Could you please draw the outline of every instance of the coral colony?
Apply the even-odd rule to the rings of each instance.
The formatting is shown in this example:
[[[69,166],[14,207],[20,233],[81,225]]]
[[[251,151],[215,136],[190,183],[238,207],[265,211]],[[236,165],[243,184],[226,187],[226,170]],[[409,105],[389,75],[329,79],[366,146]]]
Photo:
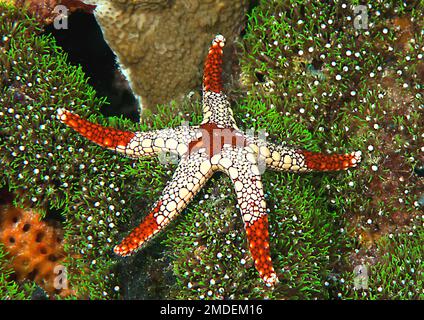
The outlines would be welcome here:
[[[166,103],[184,96],[191,90],[196,90],[201,78],[201,70],[206,50],[214,33],[223,33],[232,47],[245,24],[247,11],[249,6],[249,0],[172,0],[138,1],[124,0],[119,1],[101,0],[86,0],[82,2],[96,6],[94,14],[98,23],[101,27],[105,39],[117,57],[117,62],[128,80],[131,88],[136,96],[143,111],[155,111],[158,104]]]
[[[423,299],[423,257],[422,253],[424,189],[423,129],[424,37],[424,1],[369,1],[357,6],[358,1],[233,0],[0,0],[0,209],[0,299],[69,298],[92,299]],[[132,105],[132,119],[125,118],[129,88],[143,105],[142,112]],[[70,14],[66,24],[54,9],[60,5]],[[108,44],[111,50],[106,63],[96,57]],[[89,70],[100,69],[114,76],[110,80]],[[97,81],[113,88],[106,92]],[[54,24],[65,26],[70,30],[57,29]],[[67,40],[74,41],[68,53]]]
[[[222,91],[222,59],[225,40],[222,35],[217,35],[213,41],[204,65],[203,90],[203,120],[200,126],[183,127],[144,132],[134,132],[122,131],[88,122],[72,112],[62,109],[58,109],[58,118],[85,137],[99,145],[132,157],[152,156],[162,152],[170,152],[178,155],[181,159],[172,179],[165,188],[160,198],[154,205],[152,210],[143,220],[114,250],[117,255],[127,256],[139,249],[178,215],[182,212],[215,171],[222,171],[229,175],[233,183],[244,223],[250,250],[257,270],[267,285],[274,285],[278,280],[271,261],[269,243],[268,220],[259,164],[263,160],[268,168],[279,171],[301,172],[343,170],[354,167],[359,163],[362,155],[359,151],[343,155],[330,155],[305,151],[298,148],[277,145],[243,134],[236,125],[231,108],[226,96]]]
[[[48,294],[60,293],[61,296],[69,296],[72,292],[69,288],[60,291],[55,283],[59,272],[55,272],[62,266],[65,255],[63,247],[61,229],[51,226],[40,220],[40,215],[32,210],[25,211],[21,209],[11,207],[7,208],[0,208],[0,243],[4,244],[6,249],[11,255],[15,257],[11,262],[11,267],[15,270],[15,274],[18,280],[22,281],[26,279],[31,279],[45,290]]]

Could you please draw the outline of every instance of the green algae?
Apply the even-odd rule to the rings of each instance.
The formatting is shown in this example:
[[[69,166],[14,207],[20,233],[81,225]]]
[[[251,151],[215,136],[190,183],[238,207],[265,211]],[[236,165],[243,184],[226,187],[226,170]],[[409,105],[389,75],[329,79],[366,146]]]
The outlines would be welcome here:
[[[232,92],[236,98],[234,113],[242,128],[266,129],[270,138],[315,151],[343,153],[361,149],[364,159],[358,169],[328,174],[316,173],[301,175],[266,172],[263,177],[267,203],[269,208],[271,255],[281,283],[272,291],[259,281],[250,258],[231,185],[227,179],[213,180],[200,196],[201,206],[191,205],[167,241],[177,262],[175,270],[179,283],[171,293],[178,298],[223,299],[231,298],[346,299],[359,298],[358,290],[354,290],[354,268],[363,263],[368,265],[370,272],[367,298],[410,299],[423,297],[419,286],[402,289],[402,282],[393,282],[393,278],[402,276],[397,273],[399,260],[388,260],[389,252],[395,250],[400,258],[414,251],[415,284],[422,282],[422,250],[417,248],[422,240],[421,216],[418,201],[423,183],[413,169],[423,161],[420,155],[422,143],[422,80],[418,71],[422,66],[423,21],[419,13],[424,3],[389,2],[369,5],[367,9],[369,29],[356,29],[353,23],[355,1],[350,4],[285,1],[263,1],[251,12],[246,33],[240,45],[242,92]],[[390,245],[382,246],[378,240],[393,236]],[[406,246],[401,243],[405,233],[413,240]]]
[[[368,7],[370,29],[358,30],[353,26],[353,3],[344,9],[339,1],[331,5],[305,1],[263,1],[251,12],[246,33],[240,44],[241,90],[231,90],[235,117],[241,128],[265,129],[273,139],[314,151],[341,153],[362,150],[364,159],[358,169],[328,174],[316,173],[300,175],[267,171],[263,177],[265,196],[269,210],[271,254],[280,282],[274,290],[266,287],[260,279],[250,256],[231,181],[222,174],[215,175],[177,220],[136,257],[121,261],[112,255],[112,248],[141,218],[159,196],[174,168],[155,159],[130,160],[91,144],[55,119],[57,108],[69,109],[94,122],[127,130],[149,130],[180,125],[183,119],[197,125],[201,118],[200,104],[191,102],[178,106],[174,104],[160,107],[157,115],[147,116],[140,125],[118,117],[106,119],[98,112],[106,100],[96,97],[80,67],[70,66],[65,55],[50,36],[40,35],[41,30],[33,20],[18,10],[1,6],[0,30],[7,38],[0,39],[1,103],[0,161],[8,169],[0,173],[0,185],[15,191],[23,191],[25,196],[16,200],[17,207],[27,203],[47,216],[53,212],[59,212],[64,222],[69,282],[77,292],[76,298],[107,298],[136,297],[208,299],[248,298],[325,299],[422,299],[422,249],[422,223],[418,203],[421,180],[413,172],[422,162],[420,156],[422,117],[422,79],[418,76],[422,63],[423,22],[419,15],[423,2],[417,1],[406,6],[400,0]],[[30,298],[30,290],[8,278],[10,270],[1,269],[2,256],[0,254],[0,276],[1,298]],[[145,274],[139,278],[139,290],[146,294],[122,292],[120,284],[131,267]],[[354,267],[365,262],[370,270],[368,290],[353,290]],[[412,42],[399,43],[404,34],[392,20],[396,17],[406,17],[410,21]],[[372,234],[374,240],[365,239],[364,234]]]
[[[4,169],[0,175],[0,185],[12,191],[22,191],[24,195],[15,199],[15,206],[25,207],[29,205],[46,216],[53,212],[60,212],[65,230],[65,248],[69,256],[67,262],[69,281],[77,292],[78,297],[102,298],[104,292],[113,294],[113,290],[108,289],[113,283],[110,269],[115,262],[109,252],[113,242],[117,240],[118,231],[115,225],[120,225],[125,219],[127,206],[118,201],[113,204],[115,209],[111,210],[111,199],[120,199],[118,191],[127,187],[121,176],[129,162],[118,160],[117,156],[96,151],[59,123],[56,118],[57,107],[73,108],[85,115],[92,114],[104,103],[104,99],[96,98],[94,90],[87,84],[87,80],[80,67],[69,66],[65,55],[50,36],[41,35],[41,29],[35,21],[20,11],[2,4],[0,20],[1,38],[0,66],[2,77],[0,85],[2,107],[0,113],[1,128],[0,139],[0,161]],[[115,183],[115,188],[109,187]],[[123,212],[118,217],[117,212]]]

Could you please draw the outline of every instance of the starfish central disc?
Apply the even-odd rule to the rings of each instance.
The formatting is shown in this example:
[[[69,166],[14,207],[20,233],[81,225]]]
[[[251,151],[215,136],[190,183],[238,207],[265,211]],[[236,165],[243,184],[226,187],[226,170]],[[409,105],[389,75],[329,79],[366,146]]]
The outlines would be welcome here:
[[[233,147],[243,147],[247,146],[247,142],[246,137],[235,129],[231,127],[227,128],[220,128],[217,124],[213,123],[202,124],[199,128],[201,132],[201,138],[191,141],[188,149],[190,153],[194,153],[199,151],[203,149],[206,154],[211,158],[216,155],[221,153],[224,145],[229,145]]]

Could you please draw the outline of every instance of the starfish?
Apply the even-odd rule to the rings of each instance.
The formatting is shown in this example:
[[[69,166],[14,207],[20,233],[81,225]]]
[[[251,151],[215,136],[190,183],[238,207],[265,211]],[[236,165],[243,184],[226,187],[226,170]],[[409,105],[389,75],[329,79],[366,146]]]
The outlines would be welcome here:
[[[166,152],[178,155],[180,159],[171,181],[165,187],[160,198],[138,226],[114,248],[114,252],[121,256],[128,256],[137,251],[181,213],[213,174],[220,170],[229,176],[234,186],[250,249],[256,268],[260,276],[269,287],[279,282],[272,264],[269,242],[268,221],[261,174],[261,162],[267,168],[279,171],[301,172],[342,170],[357,166],[361,159],[361,152],[357,151],[349,154],[324,154],[276,144],[244,133],[237,127],[229,101],[224,93],[221,79],[223,50],[226,41],[222,35],[217,35],[214,39],[208,53],[204,67],[203,84],[203,121],[198,126],[182,126],[144,132],[136,132],[122,131],[92,123],[65,109],[58,109],[58,119],[96,144],[134,158],[157,155]]]

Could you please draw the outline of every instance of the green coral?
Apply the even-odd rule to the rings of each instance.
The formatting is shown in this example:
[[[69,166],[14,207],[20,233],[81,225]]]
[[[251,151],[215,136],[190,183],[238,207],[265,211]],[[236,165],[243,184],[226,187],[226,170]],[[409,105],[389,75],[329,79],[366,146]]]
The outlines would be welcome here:
[[[424,235],[424,230],[421,226],[417,226],[414,231],[407,234],[389,235],[383,237],[377,242],[376,249],[380,253],[381,257],[379,263],[368,269],[371,271],[367,284],[368,290],[355,290],[351,284],[354,283],[354,278],[352,273],[347,273],[343,275],[347,280],[345,285],[338,284],[343,296],[356,299],[370,299],[374,300],[381,299],[417,299],[422,300],[424,297],[423,284],[424,278],[423,271],[423,254],[424,246],[422,242]]]
[[[88,142],[56,119],[57,109],[62,108],[70,109],[94,122],[127,130],[146,130],[178,125],[192,116],[197,122],[200,118],[192,115],[193,111],[200,115],[200,106],[196,103],[178,107],[174,104],[158,108],[162,117],[147,117],[139,124],[117,117],[106,120],[98,111],[106,102],[104,98],[98,98],[80,67],[70,65],[65,54],[56,44],[54,39],[49,35],[42,34],[42,29],[35,20],[16,8],[1,3],[0,8],[0,34],[4,35],[0,41],[1,102],[0,161],[6,169],[0,175],[0,186],[24,194],[15,199],[14,205],[21,207],[32,207],[48,218],[59,213],[63,221],[65,249],[67,254],[66,265],[69,285],[77,294],[68,298],[87,298],[94,299],[122,297],[116,272],[118,259],[111,250],[128,231],[128,223],[134,224],[139,221],[141,213],[161,191],[173,168],[163,166],[158,159],[144,159],[137,161],[122,157]],[[7,298],[21,285],[8,278],[10,271],[1,271],[1,276],[6,282],[3,288],[11,288],[0,298]],[[20,298],[30,298],[31,291],[27,290]],[[148,257],[146,261],[157,261]]]
[[[224,178],[215,178],[200,196],[200,205],[191,205],[175,229],[170,232],[167,242],[176,261],[175,270],[179,283],[172,292],[174,297],[210,299],[237,298],[321,298],[358,298],[357,291],[353,290],[354,269],[363,260],[370,260],[370,292],[376,293],[381,285],[385,294],[372,296],[382,298],[422,298],[420,288],[402,290],[391,279],[397,275],[396,260],[387,260],[388,252],[395,250],[401,257],[411,249],[417,254],[415,283],[422,283],[421,248],[417,248],[423,233],[416,226],[422,223],[418,203],[422,181],[414,172],[415,167],[421,165],[419,156],[423,138],[419,130],[423,105],[422,81],[417,70],[422,67],[423,37],[423,20],[419,16],[424,2],[418,1],[407,5],[401,1],[371,4],[367,8],[369,28],[355,29],[354,1],[346,4],[336,1],[331,4],[312,1],[262,1],[250,14],[248,27],[241,46],[240,62],[245,95],[233,92],[238,102],[234,108],[236,119],[242,122],[241,128],[266,129],[270,137],[315,151],[342,153],[361,149],[365,158],[358,169],[345,172],[296,176],[292,174],[266,172],[263,177],[269,211],[272,258],[281,282],[273,291],[266,288],[257,277],[249,253],[231,184]],[[362,231],[384,239],[390,233],[394,240],[382,247],[377,240],[369,246]],[[401,40],[406,31],[393,22],[398,16],[410,22],[410,41]],[[410,232],[413,240],[407,245],[402,245],[402,232]],[[406,216],[405,221],[399,221],[398,216]]]
[[[35,288],[34,284],[25,283],[22,287],[13,281],[10,281],[9,277],[13,272],[7,262],[6,255],[3,246],[0,245],[0,299],[5,300],[21,300],[26,298],[33,292]]]
[[[319,185],[310,180],[316,188],[316,195],[326,189],[323,195],[329,201],[322,211],[333,210],[337,212],[337,220],[348,244],[347,249],[332,235],[333,241],[331,245],[339,254],[340,261],[332,260],[333,268],[326,269],[329,279],[348,277],[357,262],[349,254],[360,246],[364,257],[373,256],[374,246],[369,249],[362,243],[356,243],[351,235],[358,235],[362,230],[379,235],[402,232],[411,232],[417,246],[423,234],[415,227],[421,223],[418,199],[423,182],[414,172],[415,167],[423,164],[420,156],[423,138],[419,128],[422,123],[421,113],[423,108],[422,79],[418,70],[423,67],[423,20],[420,14],[424,6],[422,0],[407,4],[399,1],[367,4],[368,29],[355,29],[355,1],[327,3],[286,1],[263,1],[251,14],[249,27],[244,39],[241,66],[248,96],[245,100],[245,110],[264,101],[283,118],[282,123],[303,124],[305,132],[276,127],[275,133],[267,124],[272,122],[260,113],[251,117],[263,122],[256,126],[270,128],[269,132],[281,138],[287,137],[291,142],[300,141],[311,150],[324,150],[330,152],[354,150],[363,150],[364,159],[357,171],[351,173],[321,176]],[[387,279],[382,274],[394,266],[382,267],[386,249],[379,248],[374,265],[370,266],[372,277]],[[330,297],[350,298],[328,287],[326,291]],[[380,282],[386,292],[396,292],[391,282]],[[306,131],[312,140],[304,141]],[[398,298],[402,295],[388,295],[384,297]],[[418,294],[417,288],[412,295],[416,298]],[[401,244],[392,242],[392,248]],[[309,246],[316,246],[313,239]],[[350,272],[341,272],[346,267]],[[304,198],[306,204],[310,199]]]
[[[266,287],[258,276],[249,252],[232,185],[226,176],[216,174],[179,218],[149,246],[136,256],[118,263],[111,250],[157,199],[174,169],[173,165],[164,166],[158,159],[130,160],[93,145],[56,120],[57,108],[67,108],[94,122],[127,130],[147,130],[180,125],[183,119],[197,125],[202,117],[198,103],[161,106],[156,116],[146,117],[140,125],[121,118],[103,119],[98,110],[106,101],[97,97],[80,68],[68,64],[65,55],[50,36],[40,35],[41,30],[33,20],[13,8],[1,6],[0,33],[5,35],[0,41],[1,102],[0,161],[8,169],[0,174],[0,186],[23,191],[25,196],[16,200],[21,207],[28,200],[46,216],[59,211],[64,220],[69,283],[77,292],[77,297],[102,298],[131,297],[127,292],[118,291],[116,286],[131,265],[141,264],[140,270],[147,275],[139,284],[144,297],[199,298],[205,299],[252,298],[326,299],[331,298],[424,298],[419,290],[422,286],[422,218],[419,214],[419,192],[422,182],[413,170],[420,165],[422,94],[422,80],[418,73],[422,66],[423,42],[422,0],[407,5],[400,1],[368,4],[369,29],[354,28],[354,1],[345,6],[337,0],[332,4],[309,1],[262,1],[249,15],[249,24],[241,44],[240,63],[242,72],[243,90],[230,92],[235,101],[234,114],[242,129],[265,129],[271,138],[315,151],[338,152],[363,151],[363,161],[358,169],[335,173],[294,174],[266,172],[263,179],[269,213],[271,254],[280,282],[274,290]],[[362,262],[370,265],[369,291],[353,290],[353,268]],[[16,296],[20,286],[7,278],[0,255],[0,279],[8,289],[0,297]],[[406,18],[410,24],[410,41],[400,43],[405,34],[392,21],[397,17]],[[377,238],[370,245],[362,234],[363,230]]]
[[[0,185],[8,187],[12,191],[24,191],[24,196],[15,198],[15,206],[26,206],[28,202],[45,216],[58,211],[64,217],[65,247],[68,254],[67,263],[69,282],[79,297],[101,298],[105,294],[114,295],[110,288],[116,280],[110,270],[114,263],[109,249],[118,238],[117,226],[122,225],[129,215],[131,200],[120,195],[121,191],[126,195],[133,184],[121,178],[131,165],[129,160],[118,159],[116,155],[97,150],[64,127],[55,119],[58,107],[73,108],[85,115],[92,114],[104,103],[104,99],[96,98],[94,90],[90,87],[80,67],[70,66],[65,55],[50,36],[42,35],[41,29],[35,21],[19,10],[0,4],[0,33],[4,36],[0,39],[1,105],[0,161],[5,169],[0,175]],[[117,120],[118,125],[130,127],[128,121]],[[90,119],[106,122],[92,115]]]

